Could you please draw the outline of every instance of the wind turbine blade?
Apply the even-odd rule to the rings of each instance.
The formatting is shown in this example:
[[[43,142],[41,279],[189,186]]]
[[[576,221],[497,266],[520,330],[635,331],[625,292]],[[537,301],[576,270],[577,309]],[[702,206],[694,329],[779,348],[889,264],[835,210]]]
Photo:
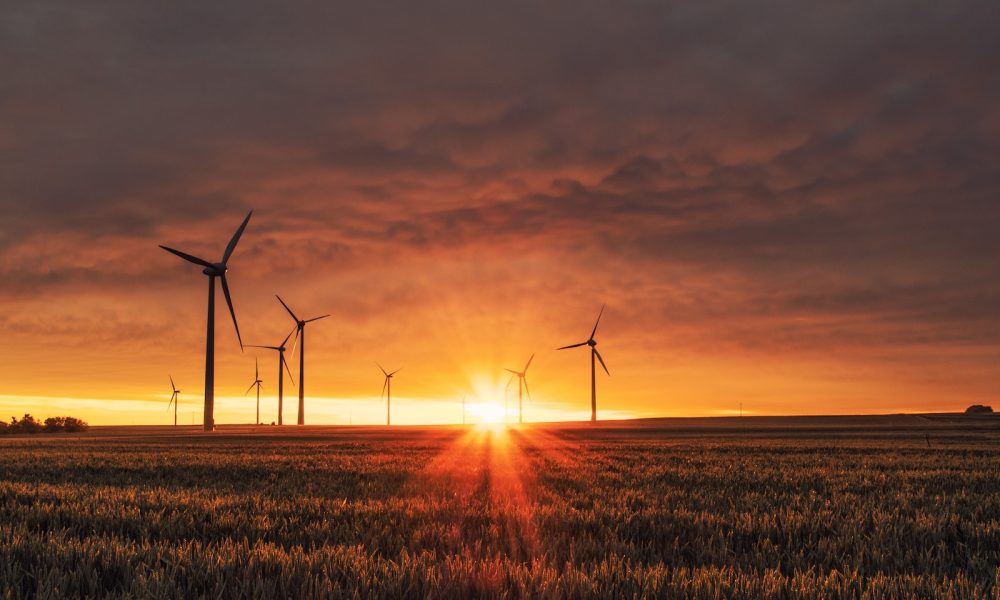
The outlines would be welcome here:
[[[593,351],[602,366],[608,375],[610,376],[610,373],[603,359],[598,351],[594,347]]]
[[[295,334],[295,336],[293,339],[293,343],[290,352],[289,352],[291,356],[294,356],[295,351],[297,344],[299,333],[298,327],[297,324],[294,330]]]
[[[288,340],[292,335],[294,333],[297,331],[297,327],[298,326],[294,327],[293,328],[282,342],[280,346],[283,347],[285,346]]]
[[[161,248],[183,259],[195,264],[212,269],[216,268],[213,264],[205,260],[183,252],[161,245],[160,246]]]
[[[384,397],[387,386],[389,380],[387,375],[384,380],[384,384],[382,390],[380,394],[380,400],[383,396]]]
[[[587,345],[587,341],[585,341],[580,343],[561,347],[556,349],[559,350],[568,349],[582,346]]]
[[[276,346],[251,345],[245,345],[244,347],[258,348],[265,349],[280,350],[280,348]]]
[[[292,378],[292,374],[289,367],[287,362],[285,359],[283,353],[281,356],[281,361],[284,366],[292,384],[293,385],[295,385],[294,379]]]
[[[174,392],[176,392],[176,386],[172,378],[172,375],[168,375],[169,379],[170,379],[171,387]]]
[[[390,373],[389,374],[389,375],[393,375],[397,373],[402,370],[402,367]]]
[[[531,396],[526,379],[526,377],[522,377],[522,381],[524,385],[526,391],[529,398],[529,401],[531,401]]]
[[[596,331],[605,307],[605,305],[602,305],[600,312],[591,334],[590,339],[593,339],[596,334]]]
[[[252,215],[253,211],[251,210],[235,233],[227,246],[221,262],[225,265],[231,256],[238,242]]]
[[[245,393],[244,395],[246,396],[254,387],[256,384],[257,386],[257,381],[255,381],[248,389]]]
[[[505,391],[509,390],[513,381],[516,376],[516,374],[512,375],[508,381],[507,385],[505,387]]]
[[[299,320],[295,314],[282,299],[276,293],[276,297],[278,300],[286,310],[297,323]]]
[[[315,321],[326,318],[331,316],[329,313],[325,315],[309,319],[305,321],[307,323]]]
[[[255,359],[255,380],[259,380],[259,361],[256,356]]]
[[[388,374],[389,376],[389,373],[385,371],[385,369],[378,363],[376,363],[379,368],[387,378]]]
[[[529,359],[522,372],[522,373],[526,373],[526,372],[530,366],[531,362],[532,362],[534,357],[534,352]]]
[[[238,325],[227,282],[227,277],[223,274],[220,278],[223,292],[232,318],[237,336],[241,347],[241,352],[243,349],[243,345]]]
[[[176,397],[176,393],[172,395],[168,403],[168,406],[166,410],[169,411]]]
[[[504,370],[509,372],[515,375],[519,375],[520,373],[511,369],[509,369],[505,368]]]

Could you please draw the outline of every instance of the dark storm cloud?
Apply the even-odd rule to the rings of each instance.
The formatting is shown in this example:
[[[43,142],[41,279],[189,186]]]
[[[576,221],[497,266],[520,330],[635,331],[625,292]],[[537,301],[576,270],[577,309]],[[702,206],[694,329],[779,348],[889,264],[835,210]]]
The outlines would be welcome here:
[[[321,265],[332,273],[395,257],[445,257],[454,252],[489,252],[499,261],[510,248],[528,248],[559,261],[582,249],[600,256],[610,282],[621,269],[638,268],[651,288],[676,265],[695,265],[691,277],[733,274],[746,290],[728,303],[759,302],[773,310],[901,320],[899,331],[915,323],[989,319],[987,305],[997,297],[998,205],[1000,16],[994,2],[919,3],[882,1],[821,4],[799,3],[524,2],[477,6],[466,3],[224,3],[114,4],[38,3],[4,7],[0,28],[0,205],[0,268],[7,298],[28,298],[38,290],[126,287],[120,275],[154,286],[143,261],[153,260],[156,241],[178,244],[226,229],[248,205],[259,209],[242,254],[265,274]],[[43,271],[31,267],[32,253],[49,260]],[[729,310],[759,316],[762,311],[733,306]],[[82,256],[66,240],[92,248]]]

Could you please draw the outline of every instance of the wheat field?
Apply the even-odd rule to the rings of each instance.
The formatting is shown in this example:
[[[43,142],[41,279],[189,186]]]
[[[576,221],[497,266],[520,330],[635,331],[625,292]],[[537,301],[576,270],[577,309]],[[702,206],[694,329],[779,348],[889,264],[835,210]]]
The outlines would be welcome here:
[[[601,425],[447,428],[226,427],[211,435],[190,428],[96,428],[81,436],[10,436],[0,442],[0,594],[5,598],[123,597],[196,598],[1000,598],[1000,419],[927,416],[789,419],[656,420]]]

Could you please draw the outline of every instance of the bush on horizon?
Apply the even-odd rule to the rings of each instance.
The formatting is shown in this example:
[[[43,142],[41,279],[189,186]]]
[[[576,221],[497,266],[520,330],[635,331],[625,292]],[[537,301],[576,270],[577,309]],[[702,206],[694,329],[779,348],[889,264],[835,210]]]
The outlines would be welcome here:
[[[992,406],[977,404],[975,404],[968,407],[965,411],[966,414],[981,414],[992,413],[994,412]]]
[[[0,434],[33,433],[56,433],[61,432],[72,433],[86,431],[90,426],[84,421],[74,417],[48,417],[43,423],[38,421],[30,414],[26,414],[20,420],[12,416],[10,423],[0,420]]]

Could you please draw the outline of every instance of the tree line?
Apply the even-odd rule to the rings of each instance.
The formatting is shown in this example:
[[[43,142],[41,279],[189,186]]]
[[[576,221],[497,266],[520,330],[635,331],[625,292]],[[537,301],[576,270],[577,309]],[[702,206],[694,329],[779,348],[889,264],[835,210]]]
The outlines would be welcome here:
[[[88,423],[80,419],[68,416],[64,417],[48,417],[42,423],[29,414],[25,414],[20,420],[12,416],[10,422],[0,420],[0,434],[31,433],[56,433],[60,432],[73,433],[86,431],[89,427]]]

